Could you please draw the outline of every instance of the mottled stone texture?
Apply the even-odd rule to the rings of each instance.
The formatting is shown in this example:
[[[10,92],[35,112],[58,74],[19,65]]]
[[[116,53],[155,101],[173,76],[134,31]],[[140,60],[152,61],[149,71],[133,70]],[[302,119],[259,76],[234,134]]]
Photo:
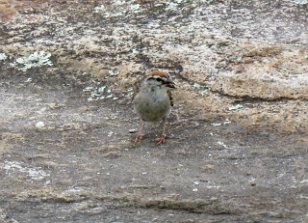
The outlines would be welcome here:
[[[0,0],[0,183],[0,222],[71,222],[302,222],[307,221],[307,204],[308,92],[308,5],[293,1],[191,0],[155,1],[140,0],[78,1],[46,0],[26,1]],[[140,145],[133,147],[129,130],[138,126],[138,120],[130,103],[136,85],[147,72],[158,69],[169,72],[178,86],[174,92],[175,108],[171,116],[170,137],[166,145],[156,148],[151,140],[157,134],[149,129],[149,137]]]

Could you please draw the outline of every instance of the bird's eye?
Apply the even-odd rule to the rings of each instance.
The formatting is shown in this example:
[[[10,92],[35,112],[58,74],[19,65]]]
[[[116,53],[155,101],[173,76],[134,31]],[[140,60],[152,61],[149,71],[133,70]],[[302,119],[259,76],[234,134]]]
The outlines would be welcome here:
[[[160,82],[164,82],[165,81],[161,78],[156,78],[156,80]]]

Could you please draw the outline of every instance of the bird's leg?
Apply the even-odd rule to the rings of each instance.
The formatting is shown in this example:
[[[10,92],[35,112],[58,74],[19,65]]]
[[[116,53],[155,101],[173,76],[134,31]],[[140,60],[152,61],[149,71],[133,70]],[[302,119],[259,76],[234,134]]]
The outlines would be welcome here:
[[[141,123],[139,127],[139,129],[136,136],[135,143],[136,144],[141,140],[142,140],[145,134],[144,131],[144,121],[141,121]]]
[[[160,137],[155,139],[156,143],[156,145],[159,145],[165,143],[167,135],[166,134],[167,123],[165,119],[163,121],[163,129]]]

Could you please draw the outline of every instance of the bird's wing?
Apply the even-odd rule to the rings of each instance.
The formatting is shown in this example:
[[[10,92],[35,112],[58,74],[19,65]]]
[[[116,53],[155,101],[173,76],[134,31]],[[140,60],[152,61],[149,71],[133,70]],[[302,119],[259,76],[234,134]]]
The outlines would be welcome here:
[[[174,103],[171,91],[169,90],[167,91],[170,101],[170,105],[173,106],[174,104]]]

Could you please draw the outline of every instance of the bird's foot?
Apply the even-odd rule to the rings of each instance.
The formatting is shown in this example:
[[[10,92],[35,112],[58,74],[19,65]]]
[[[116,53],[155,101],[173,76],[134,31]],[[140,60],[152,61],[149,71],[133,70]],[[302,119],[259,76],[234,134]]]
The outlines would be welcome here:
[[[160,137],[155,139],[156,145],[159,145],[165,143],[167,136],[166,134],[162,134]]]
[[[135,144],[139,143],[144,137],[146,135],[142,133],[138,133],[135,139],[134,144]]]

